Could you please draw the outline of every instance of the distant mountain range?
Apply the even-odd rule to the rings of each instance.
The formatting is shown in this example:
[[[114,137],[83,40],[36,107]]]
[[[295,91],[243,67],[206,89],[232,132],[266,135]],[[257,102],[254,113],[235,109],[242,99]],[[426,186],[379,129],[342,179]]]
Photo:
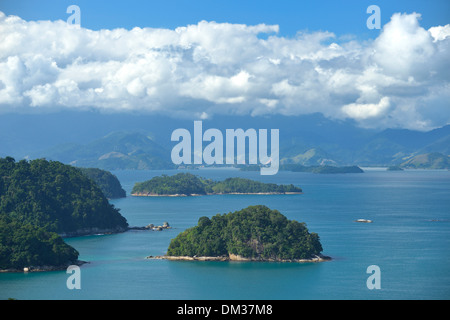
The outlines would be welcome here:
[[[193,132],[193,120],[169,118],[165,116],[124,114],[103,114],[96,112],[62,112],[56,113],[31,115],[7,114],[0,116],[0,156],[12,156],[17,159],[26,158],[46,158],[82,167],[95,167],[108,170],[125,169],[153,169],[174,168],[170,156],[171,150],[175,143],[170,140],[171,134],[176,128],[185,128]],[[415,167],[449,168],[448,159],[450,152],[450,125],[425,132],[402,129],[373,130],[359,127],[351,120],[340,121],[327,119],[321,113],[301,116],[290,117],[284,116],[258,117],[244,116],[217,116],[211,119],[203,120],[203,129],[216,128],[223,132],[227,129],[280,129],[280,164],[299,164],[307,166],[327,165],[340,166],[358,165],[363,166],[384,166],[399,165],[410,168]]]
[[[423,132],[401,129],[389,129],[379,132],[373,133],[368,130],[359,132],[359,137],[351,137],[345,141],[336,141],[335,139],[341,135],[339,130],[334,133],[333,142],[326,137],[318,141],[313,146],[309,143],[302,143],[294,138],[289,145],[282,145],[280,153],[282,163],[297,163],[305,165],[349,165],[372,166],[399,165],[413,157],[421,154],[438,153],[445,155],[450,155],[450,125],[427,132]]]
[[[160,145],[144,134],[136,132],[114,132],[84,145],[71,143],[59,145],[53,148],[36,153],[34,157],[44,157],[50,160],[56,160],[79,167],[93,167],[107,170],[130,169],[142,170],[147,169],[160,169],[175,168],[170,158],[170,151]]]

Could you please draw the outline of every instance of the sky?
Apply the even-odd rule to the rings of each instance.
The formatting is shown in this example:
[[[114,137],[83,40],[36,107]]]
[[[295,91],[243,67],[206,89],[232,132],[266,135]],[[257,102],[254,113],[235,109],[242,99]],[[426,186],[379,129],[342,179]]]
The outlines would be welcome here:
[[[222,114],[249,115],[298,115],[319,112],[332,119],[353,119],[364,127],[427,130],[450,123],[450,1],[284,1],[211,1],[140,1],[20,0],[10,1],[0,0],[0,113],[96,109],[105,112],[125,112],[164,113],[179,117],[205,119]],[[380,29],[369,29],[366,22],[373,14],[366,11],[371,4],[380,7]],[[71,4],[80,7],[80,27],[69,25],[67,9]]]

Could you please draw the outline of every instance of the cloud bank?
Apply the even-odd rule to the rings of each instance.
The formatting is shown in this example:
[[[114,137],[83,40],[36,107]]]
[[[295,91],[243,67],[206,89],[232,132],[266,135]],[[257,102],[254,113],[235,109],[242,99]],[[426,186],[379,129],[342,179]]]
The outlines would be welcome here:
[[[108,111],[156,112],[204,119],[218,114],[285,115],[296,115],[320,112],[328,117],[341,119],[352,118],[365,127],[399,127],[415,129],[428,129],[450,123],[450,25],[434,27],[426,30],[420,26],[420,14],[395,14],[383,28],[378,37],[371,41],[339,41],[332,32],[317,32],[299,33],[292,38],[278,36],[279,26],[262,24],[254,26],[203,21],[173,30],[148,28],[120,29],[95,31],[71,26],[63,21],[25,21],[15,16],[7,16],[0,11],[0,112],[72,108],[76,109],[95,108]]]

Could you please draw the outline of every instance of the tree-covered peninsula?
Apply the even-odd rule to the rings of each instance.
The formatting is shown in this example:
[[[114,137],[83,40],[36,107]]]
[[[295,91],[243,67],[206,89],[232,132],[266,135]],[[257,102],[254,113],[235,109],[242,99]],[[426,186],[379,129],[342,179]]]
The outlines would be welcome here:
[[[59,162],[42,159],[29,161],[23,160],[17,162],[12,158],[8,157],[0,160],[0,214],[9,216],[21,222],[44,228],[49,231],[65,235],[87,234],[104,230],[117,231],[126,230],[128,224],[126,220],[114,206],[110,204],[98,185],[76,168]]]
[[[159,258],[174,260],[225,260],[278,261],[320,261],[328,258],[321,255],[323,249],[317,234],[309,232],[305,224],[293,220],[289,220],[277,210],[272,210],[265,206],[258,205],[248,207],[236,212],[225,214],[217,214],[211,218],[205,217],[200,218],[197,226],[187,229],[171,241],[165,256]]]
[[[78,252],[64,242],[61,236],[71,236],[105,232],[121,232],[127,230],[128,224],[126,220],[115,207],[110,204],[96,183],[76,168],[59,162],[41,159],[29,161],[23,160],[16,162],[12,157],[0,158],[0,269],[12,269],[34,266],[58,266],[70,264],[78,259]]]
[[[205,179],[189,173],[179,173],[173,176],[161,175],[144,182],[136,183],[132,191],[132,195],[137,196],[143,196],[184,195],[196,195],[219,194],[278,194],[301,193],[302,189],[293,185],[279,185],[271,183],[264,183],[248,179],[238,178],[229,178],[223,181],[214,181],[210,179]]]
[[[24,267],[31,268],[36,267],[40,269],[52,267],[62,268],[72,264],[78,264],[78,251],[64,242],[62,238],[55,232],[50,232],[43,228],[24,223],[5,214],[0,214],[0,270],[23,270]]]

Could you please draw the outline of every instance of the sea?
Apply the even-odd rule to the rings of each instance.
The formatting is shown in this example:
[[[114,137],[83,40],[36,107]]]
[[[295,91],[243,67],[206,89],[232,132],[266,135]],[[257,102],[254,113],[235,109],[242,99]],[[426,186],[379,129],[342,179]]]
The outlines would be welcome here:
[[[303,195],[220,195],[181,197],[134,197],[130,195],[134,184],[162,174],[173,175],[179,170],[115,171],[128,197],[109,201],[126,217],[130,226],[161,225],[167,221],[172,228],[163,231],[131,230],[124,233],[108,235],[95,235],[64,239],[79,251],[81,260],[88,261],[79,270],[79,289],[71,287],[68,283],[72,274],[64,271],[17,273],[0,273],[0,299],[39,300],[288,300],[439,300],[450,298],[450,170],[418,170],[388,171],[384,168],[363,168],[365,172],[356,174],[320,174],[282,171],[272,176],[261,176],[259,172],[244,172],[234,168],[205,168],[188,171],[203,177],[220,181],[233,176],[280,184],[293,184],[303,189]],[[172,239],[186,229],[196,225],[200,217],[233,212],[258,203],[277,210],[290,219],[306,223],[308,230],[319,234],[325,255],[332,257],[331,261],[311,263],[265,262],[201,262],[146,259],[147,256],[164,255]],[[356,219],[368,219],[373,223],[358,223]]]

